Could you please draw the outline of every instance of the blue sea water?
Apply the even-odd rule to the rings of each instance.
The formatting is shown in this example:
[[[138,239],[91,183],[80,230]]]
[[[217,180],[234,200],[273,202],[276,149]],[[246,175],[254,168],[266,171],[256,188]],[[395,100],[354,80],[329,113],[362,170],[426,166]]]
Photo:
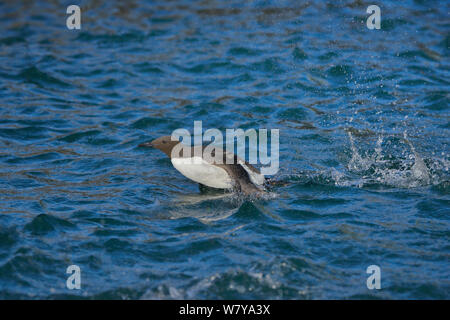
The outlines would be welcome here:
[[[82,30],[66,29],[66,9],[73,1],[22,1],[0,2],[0,275],[0,299],[42,299],[75,298],[128,299],[450,299],[450,208],[449,83],[450,5],[448,1],[287,1],[254,0],[250,1],[95,1],[80,1]],[[286,183],[271,190],[268,198],[252,199],[200,191],[197,185],[179,174],[161,152],[136,146],[182,127],[192,130],[194,121],[202,121],[204,128],[280,129],[280,169],[274,178]],[[378,4],[381,9],[381,30],[369,30],[366,26],[368,4]],[[72,264],[81,268],[81,290],[68,290],[66,268]],[[366,284],[370,264],[381,269],[381,289],[369,290]]]

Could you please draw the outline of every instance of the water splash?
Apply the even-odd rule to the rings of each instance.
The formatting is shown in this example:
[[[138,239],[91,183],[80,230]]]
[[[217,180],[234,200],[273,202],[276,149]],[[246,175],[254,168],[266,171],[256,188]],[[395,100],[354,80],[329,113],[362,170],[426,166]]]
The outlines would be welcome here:
[[[347,166],[350,171],[360,171],[367,170],[370,166],[372,162],[371,159],[367,159],[362,157],[359,153],[355,145],[354,139],[350,131],[348,131],[349,141],[350,139],[350,145],[352,153],[352,156]]]
[[[390,150],[386,145],[384,150],[383,147],[384,137],[379,135],[373,152],[367,151],[364,155],[356,148],[354,139],[350,131],[348,134],[350,142],[351,158],[347,166],[349,172],[360,176],[363,182],[363,185],[378,184],[395,187],[407,188],[411,188],[430,185],[438,181],[433,181],[428,168],[423,159],[408,138],[406,132],[403,134],[403,142],[408,145],[410,150],[403,149],[402,154],[396,155],[394,150]]]
[[[342,187],[355,187],[360,188],[374,186],[380,186],[400,188],[414,188],[445,183],[448,179],[448,160],[437,158],[436,156],[425,158],[421,156],[409,139],[405,131],[401,140],[393,136],[378,135],[374,148],[366,141],[355,142],[354,136],[348,130],[350,156],[348,161],[338,168],[320,168],[316,171],[305,170],[298,172],[285,174],[276,178],[298,184],[305,184],[309,183],[341,186]]]
[[[429,171],[426,165],[423,160],[417,152],[411,142],[408,140],[406,130],[404,133],[404,138],[410,147],[414,155],[414,163],[411,169],[413,175],[417,180],[422,181],[426,184],[430,184],[431,179],[430,176]]]

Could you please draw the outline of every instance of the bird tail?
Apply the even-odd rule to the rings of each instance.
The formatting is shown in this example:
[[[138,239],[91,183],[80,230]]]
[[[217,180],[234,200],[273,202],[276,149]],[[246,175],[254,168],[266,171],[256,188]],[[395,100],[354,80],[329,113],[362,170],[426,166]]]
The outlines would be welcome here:
[[[264,182],[265,187],[269,188],[285,186],[289,184],[289,182],[287,181],[279,180],[272,178],[266,178],[265,184]]]

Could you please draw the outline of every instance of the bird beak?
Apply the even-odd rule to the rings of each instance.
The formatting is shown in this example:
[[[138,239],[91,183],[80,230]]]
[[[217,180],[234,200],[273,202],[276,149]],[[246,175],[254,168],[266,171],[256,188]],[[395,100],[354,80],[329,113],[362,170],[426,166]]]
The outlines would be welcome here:
[[[150,142],[144,142],[146,143],[139,144],[138,147],[153,147],[152,143]]]

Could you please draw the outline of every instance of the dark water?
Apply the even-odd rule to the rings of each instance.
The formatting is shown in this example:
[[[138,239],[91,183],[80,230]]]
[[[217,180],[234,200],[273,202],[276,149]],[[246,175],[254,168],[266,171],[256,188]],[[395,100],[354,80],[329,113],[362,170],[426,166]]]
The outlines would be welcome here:
[[[163,1],[149,2],[81,1],[82,30],[67,30],[65,18],[68,1],[0,2],[0,298],[146,298],[253,298],[292,299],[347,298],[450,299],[450,281],[449,78],[450,6],[448,1],[376,1],[381,8],[381,30],[366,29],[367,3],[362,1]],[[203,128],[257,128],[280,129],[280,170],[276,178],[289,183],[272,190],[269,199],[251,200],[200,192],[198,186],[177,173],[163,153],[136,147],[139,143],[167,134],[180,127],[192,130],[194,120],[203,120]],[[66,268],[74,263],[81,268],[81,290],[66,289]],[[381,268],[381,290],[368,290],[366,268],[373,263]]]

